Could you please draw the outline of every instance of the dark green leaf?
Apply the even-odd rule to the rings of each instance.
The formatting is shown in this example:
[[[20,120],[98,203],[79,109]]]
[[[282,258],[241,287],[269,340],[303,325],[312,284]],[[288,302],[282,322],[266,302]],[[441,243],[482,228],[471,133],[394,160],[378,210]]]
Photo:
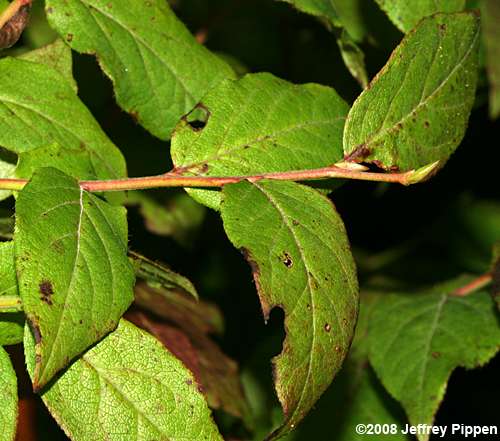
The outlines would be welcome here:
[[[252,267],[264,314],[267,319],[272,308],[279,306],[285,310],[285,327],[287,334],[281,354],[273,360],[277,393],[285,413],[286,420],[283,426],[274,433],[273,438],[285,434],[295,427],[311,408],[330,383],[342,364],[353,336],[358,304],[358,289],[355,269],[343,223],[330,202],[313,189],[291,182],[261,182],[255,183],[244,182],[226,186],[223,191],[224,197],[221,210],[226,232],[232,243],[244,253]]]
[[[6,351],[0,346],[0,428],[2,429],[0,432],[0,441],[11,441],[15,440],[17,422],[18,410],[17,383],[16,375]]]
[[[19,154],[56,144],[72,151],[82,151],[82,156],[88,155],[93,172],[89,179],[97,177],[104,179],[122,177],[126,175],[125,162],[119,150],[111,143],[85,106],[81,103],[67,79],[50,66],[24,60],[7,58],[0,61],[0,78],[2,78],[0,93],[0,145],[13,152]]]
[[[49,410],[70,438],[79,441],[97,441],[118,440],[129,441],[170,440],[223,441],[210,416],[210,412],[194,378],[187,368],[154,338],[125,320],[121,320],[117,329],[78,359],[41,395]],[[29,372],[33,376],[35,355],[34,338],[26,327],[25,346],[26,358]]]
[[[394,24],[402,31],[406,33],[416,26],[419,21],[423,18],[439,12],[452,13],[464,10],[465,6],[465,0],[414,0],[410,1],[406,0],[375,0],[386,13]]]
[[[315,84],[295,85],[268,74],[250,74],[237,81],[225,81],[205,97],[199,107],[177,126],[172,141],[172,156],[177,170],[203,176],[220,176],[243,175],[312,168],[330,165],[342,158],[342,133],[348,106],[333,89]],[[220,192],[211,190],[189,190],[190,194],[200,202],[218,210],[220,202]]]
[[[446,161],[462,140],[474,100],[477,77],[477,66],[479,35],[479,19],[474,13],[458,13],[449,15],[439,14],[423,20],[414,31],[410,32],[396,49],[387,64],[355,102],[348,116],[344,136],[344,150],[349,160],[359,162],[371,162],[386,169],[412,170],[437,161]]]
[[[127,193],[127,205],[133,206],[138,205],[140,212],[144,219],[145,225],[148,231],[161,236],[168,236],[172,237],[179,243],[184,246],[190,246],[195,240],[197,231],[200,227],[205,217],[206,208],[196,202],[184,192],[175,195],[162,204],[151,197],[145,192],[140,192],[136,191]]]
[[[182,22],[177,19],[165,0],[138,1],[134,0],[46,0],[47,12],[50,23],[77,52],[96,54],[103,69],[113,82],[118,103],[122,108],[130,113],[150,132],[162,139],[168,139],[179,118],[193,108],[202,96],[224,78],[235,76],[232,69],[219,58],[197,43]]]
[[[24,309],[37,339],[36,349],[37,361],[34,376],[34,388],[42,387],[74,358],[116,327],[118,321],[133,299],[134,274],[127,257],[127,229],[125,208],[111,206],[97,197],[82,190],[76,180],[55,169],[43,168],[36,172],[32,180],[19,194],[16,205],[15,251],[20,293],[23,300]]]
[[[195,287],[193,285],[188,279],[173,271],[164,265],[159,264],[150,260],[139,254],[134,252],[130,252],[129,255],[136,274],[140,278],[146,281],[148,285],[154,288],[162,288],[168,291],[181,292],[192,296],[196,299],[199,297]]]
[[[346,31],[342,31],[337,41],[344,62],[353,77],[356,79],[363,89],[367,87],[368,83],[368,76],[364,60],[365,56],[363,52]]]
[[[500,2],[497,0],[483,0],[481,5],[483,30],[484,39],[486,50],[487,66],[487,70],[490,86],[489,100],[490,116],[494,119],[500,117]]]
[[[409,418],[411,424],[432,424],[436,411],[443,398],[449,376],[456,367],[461,366],[470,369],[483,365],[496,354],[500,345],[500,328],[497,314],[490,296],[484,290],[464,297],[456,297],[449,294],[456,288],[465,284],[470,279],[462,278],[422,293],[388,294],[378,301],[370,318],[368,338],[370,349],[370,361],[380,379],[390,394],[402,404]],[[418,439],[423,441],[428,439],[428,435],[421,434]]]
[[[16,296],[20,294],[18,292],[17,279],[14,258],[14,242],[5,242],[0,244],[0,296]],[[2,312],[0,315],[0,346],[5,345],[19,344],[22,340],[24,324],[24,314],[19,312]]]
[[[291,4],[301,11],[323,19],[327,21],[332,26],[340,28],[345,28],[352,38],[357,42],[361,41],[367,32],[363,14],[363,0],[280,0]]]

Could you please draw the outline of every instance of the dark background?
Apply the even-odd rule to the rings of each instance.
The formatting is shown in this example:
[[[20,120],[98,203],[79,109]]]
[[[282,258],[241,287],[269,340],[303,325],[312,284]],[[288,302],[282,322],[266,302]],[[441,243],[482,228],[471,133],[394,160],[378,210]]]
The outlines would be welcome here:
[[[429,182],[407,188],[401,186],[361,182],[347,182],[330,195],[344,221],[358,262],[361,283],[379,272],[399,280],[411,289],[450,278],[462,273],[478,270],[467,263],[467,250],[480,255],[481,265],[490,258],[462,224],[463,213],[472,210],[476,199],[496,199],[498,195],[498,124],[488,119],[486,82],[482,71],[476,106],[466,137],[445,168]],[[194,34],[205,35],[206,45],[212,50],[233,56],[250,72],[267,71],[295,83],[316,82],[332,86],[351,104],[361,90],[343,65],[334,37],[319,21],[295,11],[287,4],[266,0],[178,0],[173,2],[176,12]],[[238,361],[242,367],[253,366],[270,385],[271,373],[269,358],[279,353],[283,336],[281,311],[273,311],[269,325],[264,325],[250,270],[239,252],[232,247],[225,236],[219,215],[209,210],[192,247],[183,247],[173,240],[148,233],[137,210],[130,209],[130,247],[153,259],[164,262],[192,280],[203,298],[216,302],[226,318],[226,334],[219,342],[225,352]],[[80,95],[112,140],[121,148],[127,159],[130,176],[150,175],[167,171],[171,166],[167,143],[156,140],[116,106],[110,82],[100,71],[93,57],[74,54],[74,73],[79,85]],[[459,368],[452,375],[435,424],[444,425],[459,423],[475,425],[500,424],[497,395],[500,391],[499,356],[485,367],[469,371]],[[370,0],[364,12],[372,35],[372,43],[364,45],[370,78],[382,67],[402,36]],[[33,412],[38,412],[37,439],[55,440],[66,438],[39,404]],[[375,270],[370,265],[382,253],[395,248],[402,250],[392,262]],[[160,201],[167,200],[173,191],[151,192]],[[335,428],[325,425],[325,439],[334,440]],[[24,39],[18,46],[34,44]],[[33,397],[26,386],[23,395]]]

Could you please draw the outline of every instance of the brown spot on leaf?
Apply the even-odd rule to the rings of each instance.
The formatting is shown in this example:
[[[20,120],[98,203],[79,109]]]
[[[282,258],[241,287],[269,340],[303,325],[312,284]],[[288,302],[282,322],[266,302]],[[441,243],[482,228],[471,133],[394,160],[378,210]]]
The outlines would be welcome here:
[[[362,144],[357,147],[356,147],[354,151],[344,157],[344,160],[348,162],[361,162],[371,154],[371,150],[364,144]]]
[[[440,352],[432,352],[432,354],[431,354],[433,358],[437,359],[438,358],[441,356]]]
[[[35,341],[35,345],[36,343],[37,345],[41,343],[42,337],[41,333],[40,328],[38,325],[38,324],[32,322],[31,325],[31,327]]]
[[[43,302],[49,305],[49,306],[53,304],[52,301],[52,296],[54,292],[53,289],[52,283],[48,280],[43,280],[39,283],[39,287],[40,297]]]
[[[73,34],[69,33],[66,36],[66,41],[68,42],[72,42],[74,37]]]
[[[331,325],[328,323],[327,322],[324,326],[324,328],[326,332],[330,332],[331,330]]]

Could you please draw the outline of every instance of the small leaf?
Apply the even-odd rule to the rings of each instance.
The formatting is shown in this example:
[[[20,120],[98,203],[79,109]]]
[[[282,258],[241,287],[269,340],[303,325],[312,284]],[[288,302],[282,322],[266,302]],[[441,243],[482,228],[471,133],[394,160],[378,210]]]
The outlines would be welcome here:
[[[19,58],[37,63],[48,65],[60,73],[71,85],[76,94],[77,90],[77,84],[73,77],[72,66],[72,55],[71,50],[60,38],[55,41],[45,46],[23,54]]]
[[[364,59],[365,59],[364,53],[358,45],[357,45],[346,31],[342,31],[337,41],[343,60],[351,75],[356,79],[363,89],[367,87],[368,83],[368,76]]]
[[[484,41],[486,49],[487,68],[487,72],[490,85],[489,102],[490,115],[493,120],[500,116],[500,3],[496,0],[483,0],[481,4],[483,31]]]
[[[14,258],[14,243],[12,241],[8,242],[0,243],[0,296],[18,296],[18,292],[17,279]],[[22,342],[24,325],[24,314],[19,312],[2,312],[0,315],[0,346],[16,344]]]
[[[94,171],[88,179],[96,178],[107,179],[122,177],[126,175],[125,162],[120,152],[107,137],[87,109],[78,98],[70,83],[53,68],[47,65],[19,59],[7,58],[0,60],[0,76],[1,80],[0,99],[0,145],[17,154],[56,144],[70,150],[76,150],[88,155]]]
[[[280,0],[292,4],[299,10],[317,17],[321,19],[326,23],[329,30],[334,31],[337,36],[337,41],[342,58],[347,68],[351,74],[358,82],[362,88],[366,87],[368,80],[364,58],[364,53],[358,45],[366,36],[367,31],[362,9],[363,6],[361,0]]]
[[[465,297],[455,297],[448,294],[456,288],[465,284],[469,279],[461,278],[423,293],[414,293],[388,294],[379,300],[370,317],[368,338],[370,362],[389,393],[403,405],[411,424],[432,424],[436,411],[443,398],[449,376],[456,367],[461,366],[470,369],[486,364],[497,352],[500,345],[500,328],[498,324],[498,316],[490,296],[484,291],[475,293]],[[428,439],[428,435],[419,434],[419,440],[424,441]]]
[[[207,176],[227,176],[255,174],[321,167],[335,163],[342,158],[342,133],[348,106],[333,89],[315,84],[295,85],[268,74],[250,74],[237,81],[225,81],[205,97],[196,110],[181,121],[173,134],[171,154],[178,172]],[[195,199],[211,208],[218,209],[220,202],[220,192],[213,190],[187,190]]]
[[[9,14],[9,18],[5,22],[3,15],[0,20],[0,50],[11,47],[18,41],[29,21],[31,5],[31,1],[27,0],[9,6],[14,7],[18,5],[18,9],[15,10],[8,7],[4,12],[12,10],[13,14]]]
[[[148,285],[154,288],[162,288],[168,291],[181,292],[192,296],[196,299],[199,297],[195,287],[193,285],[188,279],[176,273],[164,265],[158,264],[135,252],[129,252],[129,257],[135,271],[136,275],[146,281]]]
[[[157,235],[171,237],[183,246],[190,247],[193,243],[199,229],[205,217],[206,208],[196,202],[184,192],[176,194],[164,203],[158,202],[145,192],[134,191],[127,193],[127,205],[134,206],[139,206],[139,210],[144,219],[146,229],[151,232]]]
[[[358,306],[358,289],[355,268],[343,223],[329,200],[313,189],[291,182],[261,182],[252,183],[246,182],[225,186],[223,192],[222,216],[226,232],[232,243],[244,253],[252,268],[264,315],[267,319],[272,308],[279,306],[285,310],[285,327],[287,334],[281,354],[273,360],[276,391],[285,413],[286,420],[283,426],[273,434],[272,439],[281,436],[293,429],[308,412],[336,375],[347,353],[353,335]]]
[[[20,293],[26,313],[37,339],[36,346],[37,360],[34,376],[34,387],[38,389],[42,387],[74,358],[115,328],[119,319],[133,299],[134,274],[127,257],[127,229],[125,208],[111,206],[80,188],[76,180],[55,169],[43,168],[36,172],[31,180],[19,194],[16,205],[15,251]]]
[[[416,26],[421,19],[439,12],[450,13],[463,11],[465,7],[465,0],[413,0],[410,2],[407,0],[376,0],[382,10],[384,10],[393,23],[402,31],[406,33]]]
[[[363,39],[367,32],[365,21],[363,14],[363,9],[364,5],[362,0],[280,0],[291,4],[301,11],[326,20],[332,26],[339,28],[345,28],[354,41],[359,42]]]
[[[17,381],[16,375],[6,351],[0,346],[0,428],[2,429],[0,432],[0,441],[11,441],[15,440],[18,412]]]
[[[78,359],[53,383],[42,394],[42,398],[51,413],[71,439],[81,441],[125,440],[130,441],[163,440],[190,440],[223,441],[211,417],[209,409],[190,371],[154,338],[125,320],[121,320],[117,329]],[[35,353],[33,336],[26,327],[25,348],[28,370],[33,377]]]
[[[130,113],[148,130],[160,139],[168,139],[179,118],[193,108],[202,96],[224,78],[235,77],[232,68],[197,42],[182,22],[177,19],[165,0],[138,1],[134,0],[47,0],[46,7],[49,22],[75,51],[96,54],[103,69],[113,82],[118,103],[123,109]]]
[[[347,120],[344,135],[344,150],[348,160],[358,162],[370,162],[385,169],[405,171],[418,168],[437,161],[446,161],[462,140],[474,100],[477,77],[477,66],[479,35],[479,19],[474,13],[459,13],[449,15],[437,14],[420,22],[416,29],[407,35],[393,53],[387,64],[354,103]]]

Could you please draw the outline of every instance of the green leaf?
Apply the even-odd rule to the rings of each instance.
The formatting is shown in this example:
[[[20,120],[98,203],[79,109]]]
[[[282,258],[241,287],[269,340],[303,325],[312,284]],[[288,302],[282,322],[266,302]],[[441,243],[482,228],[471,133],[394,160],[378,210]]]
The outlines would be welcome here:
[[[364,60],[365,56],[361,48],[357,45],[346,31],[342,31],[337,41],[343,60],[351,75],[356,79],[364,90],[368,84],[368,76]]]
[[[410,2],[406,0],[375,0],[383,11],[384,10],[390,19],[401,31],[406,33],[416,26],[419,21],[425,17],[432,15],[439,12],[450,13],[464,11],[466,0],[413,0]]]
[[[207,176],[226,176],[254,174],[312,168],[330,165],[342,158],[342,132],[348,107],[333,89],[315,84],[295,85],[268,74],[250,74],[237,81],[225,81],[205,97],[197,109],[181,121],[174,133],[171,152],[177,171],[185,173]],[[211,208],[218,209],[220,202],[220,192],[213,190],[187,190],[195,199]]]
[[[482,17],[483,33],[486,50],[487,68],[487,72],[490,85],[489,98],[490,117],[494,119],[500,117],[500,3],[496,0],[483,0],[481,5]]]
[[[164,265],[154,262],[139,254],[134,252],[129,252],[129,257],[135,271],[136,275],[146,281],[148,285],[154,288],[162,288],[168,291],[181,292],[192,296],[196,299],[199,297],[195,287],[193,285],[188,279],[173,271]]]
[[[266,320],[272,308],[279,306],[285,311],[285,327],[287,334],[281,354],[273,359],[276,390],[285,413],[286,420],[283,426],[274,433],[273,437],[278,437],[292,430],[308,412],[330,383],[342,364],[353,336],[358,306],[358,289],[355,268],[343,223],[329,200],[313,189],[291,182],[261,182],[252,183],[246,182],[225,186],[223,191],[224,197],[221,209],[225,229],[231,242],[244,253],[252,268],[264,315]]]
[[[224,78],[235,77],[232,68],[199,44],[182,23],[177,19],[165,0],[138,1],[134,0],[47,0],[46,9],[50,23],[75,51],[96,54],[103,70],[112,79],[118,104],[137,119],[139,123],[160,139],[168,139],[179,118],[193,108],[203,95]]]
[[[57,144],[65,148],[84,152],[89,156],[93,174],[84,178],[91,179],[97,177],[102,179],[122,177],[126,175],[125,162],[120,152],[109,140],[90,113],[78,98],[73,88],[66,78],[50,66],[25,60],[7,58],[0,61],[0,76],[2,80],[0,92],[0,145],[16,154],[20,154],[38,148]]]
[[[347,68],[352,75],[360,84],[362,88],[366,87],[368,81],[363,52],[357,43],[361,42],[366,35],[367,31],[362,9],[362,2],[359,0],[280,0],[292,4],[299,10],[317,17],[327,22],[327,27],[338,35],[337,41],[342,58]]]
[[[389,393],[403,405],[411,424],[432,424],[435,414],[444,395],[448,379],[453,370],[459,366],[471,369],[487,363],[497,352],[500,345],[500,327],[498,323],[498,316],[488,292],[483,291],[472,294],[466,297],[455,297],[449,294],[456,288],[465,284],[470,278],[461,278],[422,293],[387,294],[378,302],[370,318],[368,340],[370,348],[370,362]],[[423,441],[428,439],[428,435],[421,434],[418,438]]]
[[[37,361],[34,376],[34,388],[40,389],[75,357],[115,328],[119,319],[133,299],[134,273],[127,256],[127,234],[126,211],[121,207],[112,207],[97,197],[82,190],[76,180],[55,169],[43,168],[34,174],[33,178],[19,194],[16,205],[15,251],[20,294],[23,300],[25,312],[37,338]]]
[[[37,169],[44,167],[53,167],[79,180],[89,179],[93,179],[97,178],[95,170],[92,163],[92,157],[88,150],[77,148],[69,148],[63,147],[55,143],[50,145],[33,149],[19,154],[18,164],[15,173],[17,177],[29,179]]]
[[[71,439],[82,441],[102,441],[111,440],[136,441],[159,440],[198,440],[214,441],[222,439],[211,417],[210,412],[193,376],[186,367],[154,338],[125,320],[121,320],[117,329],[78,359],[53,383],[42,394],[42,399],[56,420]],[[26,358],[29,372],[33,375],[35,354],[33,337],[26,327],[25,346]]]
[[[0,297],[5,296],[17,296],[18,292],[17,279],[14,258],[14,243],[12,241],[0,243]],[[16,344],[21,342],[23,337],[24,320],[24,314],[19,312],[2,312],[0,315],[0,346]]]
[[[344,149],[348,160],[359,162],[371,162],[386,169],[398,169],[404,171],[418,168],[434,162],[447,160],[462,140],[474,100],[477,77],[477,66],[479,35],[479,18],[473,13],[458,13],[449,15],[439,14],[423,20],[416,29],[407,35],[393,53],[387,64],[355,102],[347,119],[344,136]]]
[[[178,358],[191,370],[202,390],[210,407],[216,409],[221,409],[233,416],[241,418],[248,412],[246,401],[240,382],[238,367],[236,362],[223,353],[219,346],[207,334],[212,331],[206,320],[197,320],[203,313],[215,311],[221,315],[214,305],[185,298],[186,303],[191,302],[191,308],[178,308],[179,304],[174,302],[170,303],[170,308],[162,309],[162,316],[167,320],[159,319],[154,305],[166,305],[172,297],[168,299],[161,290],[155,290],[140,283],[135,292],[142,296],[147,292],[153,302],[145,308],[151,310],[152,315],[137,309],[128,311],[126,317],[135,324],[146,330],[156,337]]]
[[[363,15],[363,0],[280,0],[291,4],[301,11],[326,20],[331,26],[344,28],[356,42],[360,42],[364,37],[367,32]]]
[[[347,359],[344,364],[340,373],[310,414],[299,427],[295,433],[285,439],[285,441],[304,441],[328,439],[335,427],[335,441],[366,441],[367,435],[356,433],[356,425],[361,424],[368,424],[393,425],[397,432],[390,434],[390,440],[399,441],[410,441],[410,436],[399,433],[405,421],[403,412],[392,398],[386,392],[376,377],[368,362],[367,327],[370,314],[380,297],[379,293],[369,292],[362,292],[360,296],[361,301],[360,310],[355,336]]]
[[[0,349],[0,426],[2,430],[0,432],[0,441],[12,441],[15,439],[17,423],[18,411],[17,382],[16,375],[6,351],[1,346]]]
[[[25,53],[18,58],[20,58],[25,60],[47,65],[53,68],[61,74],[71,85],[76,94],[77,90],[77,84],[73,77],[72,66],[72,57],[71,50],[61,39],[57,39],[56,41],[38,49]]]

